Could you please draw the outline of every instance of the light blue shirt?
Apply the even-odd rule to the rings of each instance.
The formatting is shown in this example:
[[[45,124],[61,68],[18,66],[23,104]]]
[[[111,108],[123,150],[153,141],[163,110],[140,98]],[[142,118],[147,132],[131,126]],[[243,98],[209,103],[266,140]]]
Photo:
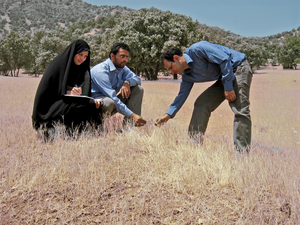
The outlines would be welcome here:
[[[101,63],[94,66],[91,70],[91,95],[94,99],[99,96],[105,96],[111,98],[115,103],[117,111],[129,118],[133,112],[129,109],[127,107],[116,95],[120,90],[124,81],[127,80],[129,81],[131,86],[141,85],[141,81],[140,77],[136,75],[126,66],[123,68],[117,69],[114,65],[110,58]]]
[[[228,47],[210,43],[206,41],[201,41],[196,43],[189,47],[183,55],[185,59],[189,66],[189,69],[185,70],[182,75],[182,80],[179,93],[178,95],[170,106],[167,112],[172,117],[174,117],[186,100],[192,88],[194,83],[205,82],[217,80],[222,79],[224,86],[224,91],[230,91],[234,89],[233,84],[235,77],[233,70],[235,68],[246,58],[245,54],[228,48]]]

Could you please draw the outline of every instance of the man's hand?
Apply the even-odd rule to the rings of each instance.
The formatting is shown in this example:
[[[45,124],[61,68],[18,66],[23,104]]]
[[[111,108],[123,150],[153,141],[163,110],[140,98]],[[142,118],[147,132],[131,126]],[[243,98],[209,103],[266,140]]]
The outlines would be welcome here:
[[[146,120],[145,120],[140,116],[134,113],[132,113],[132,116],[131,114],[130,119],[132,119],[134,121],[135,125],[135,126],[140,127],[145,125],[146,124]]]
[[[155,125],[160,127],[160,126],[165,124],[171,117],[169,114],[166,114],[160,118],[157,119]]]
[[[130,96],[131,92],[130,87],[127,83],[123,83],[123,84],[120,90],[117,94],[117,97],[120,93],[121,94],[123,98],[128,98]]]
[[[236,100],[236,95],[234,90],[230,91],[225,91],[224,94],[225,94],[225,98],[230,102],[232,102]]]

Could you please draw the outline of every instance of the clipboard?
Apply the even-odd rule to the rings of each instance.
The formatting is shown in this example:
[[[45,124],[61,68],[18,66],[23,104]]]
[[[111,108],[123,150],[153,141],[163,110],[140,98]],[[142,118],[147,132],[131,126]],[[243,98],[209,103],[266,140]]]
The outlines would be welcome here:
[[[63,97],[63,101],[66,103],[74,103],[85,104],[89,104],[89,103],[91,99],[94,100],[94,98],[88,96],[82,95],[73,95],[65,94]]]

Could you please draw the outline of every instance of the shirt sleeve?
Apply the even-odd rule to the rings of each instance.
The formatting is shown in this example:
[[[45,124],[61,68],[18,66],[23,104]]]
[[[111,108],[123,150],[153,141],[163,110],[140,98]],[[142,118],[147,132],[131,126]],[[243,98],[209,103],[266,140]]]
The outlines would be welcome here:
[[[107,65],[104,65],[106,66],[96,68],[92,70],[92,80],[94,84],[94,88],[100,91],[104,94],[104,96],[111,98],[115,103],[117,111],[127,117],[130,117],[133,112],[129,109],[127,107],[116,95],[117,94],[115,90],[112,87],[109,77],[109,69]]]
[[[141,78],[134,73],[126,66],[123,69],[123,74],[122,76],[124,81],[127,80],[130,82],[130,86],[142,85],[141,84]]]
[[[232,65],[231,58],[230,54],[228,54],[223,50],[218,47],[217,46],[210,43],[204,43],[199,46],[199,50],[201,50],[197,53],[200,54],[208,60],[209,62],[218,64],[220,67],[221,72],[222,76],[222,80],[224,85],[224,90],[226,91],[230,91],[234,89],[233,84],[233,82],[235,78],[233,71]]]
[[[188,97],[193,86],[193,84],[192,82],[182,81],[181,84],[179,92],[177,96],[173,102],[170,106],[166,113],[170,115],[173,118],[183,105]]]

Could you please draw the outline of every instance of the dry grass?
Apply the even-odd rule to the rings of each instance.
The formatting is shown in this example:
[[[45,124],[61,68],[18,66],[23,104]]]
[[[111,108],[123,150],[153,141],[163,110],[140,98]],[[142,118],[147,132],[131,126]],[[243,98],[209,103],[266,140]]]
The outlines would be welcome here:
[[[253,122],[253,146],[249,156],[238,156],[233,152],[232,133],[233,115],[225,101],[212,115],[203,146],[199,146],[189,141],[187,135],[187,129],[195,98],[211,83],[195,85],[186,103],[176,117],[160,128],[154,127],[153,122],[157,117],[163,115],[179,90],[179,82],[143,82],[145,92],[142,115],[149,120],[147,126],[122,133],[115,132],[111,125],[121,120],[119,116],[107,121],[107,133],[93,136],[88,131],[76,140],[65,140],[61,137],[50,144],[44,144],[37,140],[31,125],[32,105],[39,78],[30,78],[26,76],[17,78],[0,77],[0,116],[0,224],[300,224],[300,174],[299,170],[300,122],[300,107],[298,103],[300,96],[300,71],[264,70],[254,75],[251,93],[251,111]]]

